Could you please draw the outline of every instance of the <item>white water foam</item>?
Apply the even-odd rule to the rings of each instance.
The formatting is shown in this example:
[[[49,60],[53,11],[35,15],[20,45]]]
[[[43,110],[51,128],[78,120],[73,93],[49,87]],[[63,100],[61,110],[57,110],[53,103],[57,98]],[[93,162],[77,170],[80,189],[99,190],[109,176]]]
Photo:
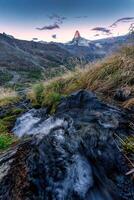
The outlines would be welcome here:
[[[50,131],[52,129],[55,127],[59,126],[63,126],[65,125],[65,121],[62,119],[55,119],[52,117],[48,118],[48,119],[43,121],[41,118],[36,116],[36,111],[37,110],[33,109],[32,110],[24,114],[16,120],[15,126],[12,131],[13,131],[13,133],[19,137],[21,137],[25,135],[30,135],[43,134],[47,135]]]

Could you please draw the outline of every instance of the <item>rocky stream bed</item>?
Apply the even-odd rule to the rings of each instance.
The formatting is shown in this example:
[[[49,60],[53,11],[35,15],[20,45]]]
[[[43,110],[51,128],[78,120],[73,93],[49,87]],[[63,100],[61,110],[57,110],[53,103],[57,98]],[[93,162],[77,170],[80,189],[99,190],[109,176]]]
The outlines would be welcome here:
[[[134,185],[132,175],[125,175],[131,169],[122,150],[122,149],[119,139],[128,136],[133,135],[133,131],[130,126],[131,120],[132,120],[129,114],[115,107],[110,106],[98,100],[93,93],[81,90],[63,99],[57,108],[56,112],[53,116],[49,116],[48,109],[32,109],[18,118],[13,129],[14,134],[21,138],[22,142],[11,149],[7,152],[0,155],[0,200],[134,200]]]

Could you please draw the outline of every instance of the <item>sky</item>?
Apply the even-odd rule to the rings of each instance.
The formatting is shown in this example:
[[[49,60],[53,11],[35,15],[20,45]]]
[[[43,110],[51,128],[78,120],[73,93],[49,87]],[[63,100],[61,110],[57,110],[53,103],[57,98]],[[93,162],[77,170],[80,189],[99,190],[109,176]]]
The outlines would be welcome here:
[[[134,23],[134,0],[0,0],[0,33],[4,32],[17,38],[22,39],[39,41],[43,40],[44,41],[66,42],[71,40],[76,30],[79,30],[81,36],[91,40],[107,37],[111,37],[128,33],[128,30],[131,24]]]

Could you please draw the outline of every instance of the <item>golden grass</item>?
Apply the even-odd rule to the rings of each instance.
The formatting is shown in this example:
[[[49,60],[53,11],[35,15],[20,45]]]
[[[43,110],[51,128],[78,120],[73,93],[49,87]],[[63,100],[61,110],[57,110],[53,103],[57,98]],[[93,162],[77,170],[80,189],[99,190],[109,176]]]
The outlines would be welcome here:
[[[130,108],[134,107],[134,98],[132,98],[130,99],[125,102],[124,101],[123,107],[128,109],[132,109]]]
[[[16,92],[13,90],[1,87],[0,90],[0,107],[6,106],[16,102],[18,102],[19,98]]]

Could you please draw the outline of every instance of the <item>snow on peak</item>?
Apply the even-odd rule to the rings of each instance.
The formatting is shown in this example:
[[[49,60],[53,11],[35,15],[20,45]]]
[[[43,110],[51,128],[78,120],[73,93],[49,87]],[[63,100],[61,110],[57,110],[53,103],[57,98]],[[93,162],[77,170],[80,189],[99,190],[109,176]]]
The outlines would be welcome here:
[[[74,39],[77,39],[81,37],[79,32],[78,30],[75,32]]]

